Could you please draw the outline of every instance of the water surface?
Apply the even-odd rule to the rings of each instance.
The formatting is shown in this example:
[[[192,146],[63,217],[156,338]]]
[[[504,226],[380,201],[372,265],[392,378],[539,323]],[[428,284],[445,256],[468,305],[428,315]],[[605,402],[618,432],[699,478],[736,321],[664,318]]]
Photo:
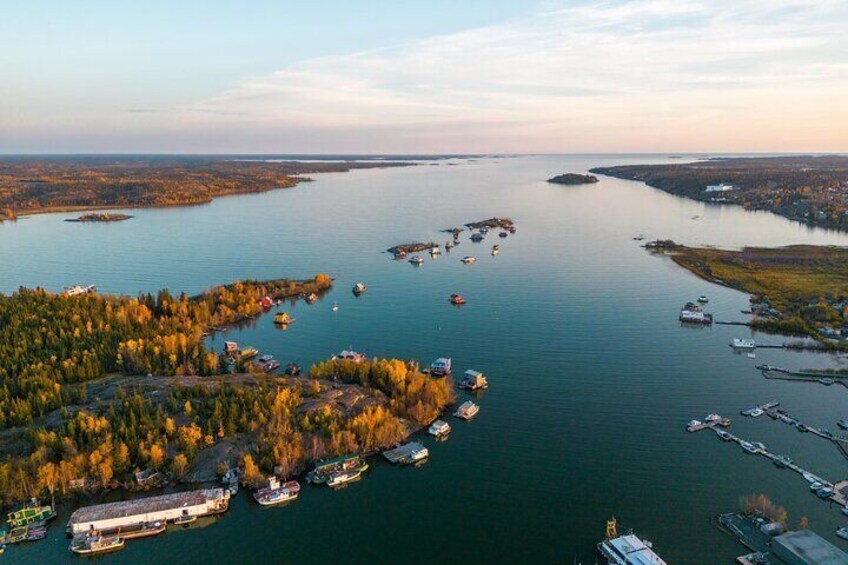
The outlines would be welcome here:
[[[366,479],[338,492],[310,487],[288,508],[260,509],[241,492],[230,512],[211,527],[128,543],[125,551],[105,558],[108,562],[141,564],[273,561],[283,563],[432,563],[594,562],[606,519],[612,516],[652,541],[668,563],[729,563],[745,550],[709,523],[711,516],[738,508],[739,496],[763,491],[788,509],[792,523],[807,515],[814,530],[846,549],[833,533],[845,518],[810,494],[801,477],[706,434],[685,434],[685,422],[714,410],[734,418],[733,431],[788,455],[810,470],[835,480],[844,476],[845,462],[831,445],[768,419],[744,420],[738,410],[773,399],[805,422],[831,428],[847,413],[845,388],[764,380],[752,365],[763,362],[793,367],[832,366],[832,356],[762,350],[755,361],[732,353],[727,342],[749,333],[740,327],[684,328],[675,321],[680,304],[706,293],[717,319],[741,318],[747,295],[705,283],[667,260],[644,252],[634,235],[729,247],[748,245],[848,244],[847,235],[802,226],[773,215],[685,200],[634,182],[603,177],[599,184],[574,187],[547,184],[544,179],[562,172],[585,172],[593,166],[666,161],[659,156],[547,156],[443,161],[409,168],[316,175],[313,183],[262,194],[221,198],[205,206],[131,211],[133,220],[109,224],[63,223],[69,213],[35,216],[0,225],[0,290],[11,291],[21,285],[57,289],[76,283],[96,284],[101,291],[132,294],[167,287],[192,293],[239,278],[309,277],[321,271],[336,277],[336,288],[314,306],[298,303],[292,310],[298,321],[285,332],[274,329],[270,316],[227,336],[303,366],[349,346],[373,355],[422,359],[451,355],[455,368],[486,371],[492,387],[479,398],[482,413],[471,423],[456,422],[449,442],[428,442],[432,459],[420,469],[397,469],[376,460]],[[381,250],[408,240],[447,240],[439,230],[495,215],[514,217],[519,231],[503,241],[492,234],[482,245],[469,242],[419,268],[390,260]],[[60,524],[53,524],[48,541],[9,549],[7,556],[22,564],[72,561]],[[446,302],[452,291],[464,294],[469,304],[458,310]],[[370,290],[357,300],[349,290],[359,280]],[[477,265],[463,266],[458,259],[469,253],[478,257]],[[499,257],[488,255],[493,242],[502,245]],[[764,342],[782,342],[779,336],[756,336]]]

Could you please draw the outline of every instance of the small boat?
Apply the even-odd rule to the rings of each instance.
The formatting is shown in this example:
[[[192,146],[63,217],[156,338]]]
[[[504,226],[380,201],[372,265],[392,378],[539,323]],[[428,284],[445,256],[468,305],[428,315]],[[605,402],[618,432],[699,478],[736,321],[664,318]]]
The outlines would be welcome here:
[[[268,372],[273,371],[279,369],[281,365],[278,361],[272,359],[272,360],[264,364],[263,368],[265,372]]]
[[[475,242],[479,242],[483,240],[486,236],[482,233],[478,233],[471,234],[471,241]]]
[[[419,266],[424,264],[424,259],[420,256],[416,255],[409,259],[409,263],[413,264],[414,265]]]
[[[755,359],[756,358],[756,354],[752,352],[749,352],[747,355],[747,357],[751,359]]]
[[[450,240],[446,242],[445,245],[446,250],[449,250],[457,244],[452,240]]]
[[[745,441],[743,441],[739,444],[746,453],[755,454],[759,453],[759,449],[752,443]]]
[[[492,254],[494,256],[499,254],[500,250],[499,245],[495,244],[497,245],[493,245],[491,252],[491,256]]]
[[[471,420],[479,411],[480,407],[471,401],[466,401],[458,407],[458,409],[454,412],[454,416],[461,419],[467,420]]]
[[[841,527],[836,530],[836,535],[839,537],[844,540],[848,540],[848,527]]]
[[[274,324],[285,325],[292,323],[296,320],[288,313],[286,312],[277,312],[274,317]]]
[[[733,439],[731,434],[723,430],[717,430],[716,433],[719,438],[723,441],[730,441]]]
[[[335,301],[333,305],[331,308],[332,311],[338,311],[339,309],[339,307],[337,303]]]
[[[707,423],[711,423],[718,422],[722,419],[720,415],[715,413],[711,413],[706,416],[705,420]]]
[[[440,247],[436,246],[433,246],[429,251],[431,255],[437,255],[441,254],[441,250]]]
[[[343,485],[358,479],[361,475],[361,471],[357,469],[353,469],[355,470],[338,472],[331,474],[327,480],[327,485],[331,487],[335,487]]]
[[[819,490],[825,486],[819,481],[815,481],[810,484],[810,491],[815,492]]]
[[[699,303],[704,304],[708,303],[709,301],[709,300],[705,295],[701,295],[697,300]]]
[[[252,347],[248,347],[241,350],[239,354],[242,359],[249,359],[258,355],[259,351],[255,348]]]
[[[271,361],[273,360],[273,356],[267,354],[259,357],[258,360],[259,363],[266,364]]]
[[[476,262],[476,259],[472,256],[467,256],[461,259],[461,261],[465,264],[472,264]]]
[[[305,297],[305,301],[309,304],[314,304],[318,299],[318,295],[313,292],[314,293],[310,293]]]
[[[825,486],[815,492],[816,496],[823,500],[831,498],[835,493],[834,489],[831,487]]]
[[[367,288],[363,283],[359,282],[354,285],[354,286],[352,290],[355,295],[359,295],[365,292],[366,292]]]
[[[500,239],[501,238],[505,238],[508,237],[509,233],[505,231],[501,231],[499,234]]]
[[[297,376],[300,374],[300,370],[299,366],[295,363],[288,363],[285,368],[284,374],[288,376]]]
[[[437,358],[430,366],[430,373],[434,376],[444,376],[450,374],[451,370],[451,358]]]
[[[182,525],[186,526],[196,521],[198,517],[195,515],[184,514],[173,520],[173,525]]]
[[[778,455],[774,457],[773,461],[775,465],[781,468],[786,468],[792,463],[792,459],[787,456],[782,455]]]
[[[89,554],[104,553],[123,549],[125,544],[124,539],[118,536],[104,536],[96,533],[92,535],[87,535],[82,538],[76,539],[71,543],[70,548],[71,551],[78,554]]]
[[[455,305],[462,305],[466,303],[466,300],[461,295],[457,294],[452,294],[449,299],[450,302]]]
[[[821,378],[823,379],[819,379],[819,383],[829,386],[834,384],[835,381],[831,378]]]
[[[841,419],[837,421],[837,425],[840,429],[844,430],[848,430],[848,419]]]
[[[744,349],[756,349],[756,344],[753,339],[746,339],[734,338],[730,344],[733,349],[743,350]]]
[[[451,430],[450,425],[446,422],[441,420],[437,420],[432,423],[428,429],[428,433],[433,436],[438,437],[443,437],[449,434]]]

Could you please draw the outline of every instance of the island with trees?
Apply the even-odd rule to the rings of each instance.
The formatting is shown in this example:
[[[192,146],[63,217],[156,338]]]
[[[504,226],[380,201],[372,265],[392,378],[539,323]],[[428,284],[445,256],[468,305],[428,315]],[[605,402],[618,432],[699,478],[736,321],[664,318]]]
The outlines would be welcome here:
[[[71,218],[64,220],[68,222],[91,223],[101,223],[118,222],[127,220],[134,217],[131,215],[116,213],[100,213],[95,212],[84,214],[76,218]]]
[[[599,183],[599,179],[593,175],[570,173],[565,173],[552,177],[546,181],[550,183],[566,185],[578,185]]]
[[[594,168],[590,172],[625,179],[641,181],[652,187],[674,194],[705,202],[739,205],[750,210],[765,210],[810,225],[848,231],[848,156],[787,156],[783,157],[720,158],[692,162],[657,165],[632,165]]]
[[[692,247],[676,244],[668,239],[644,246],[656,252],[668,255],[674,262],[706,280],[751,294],[751,313],[755,316],[750,327],[768,331],[813,337],[822,341],[824,347],[845,349],[848,335],[848,248],[829,246],[797,245],[773,248],[747,247],[740,250],[728,250],[709,247]]]
[[[118,208],[159,207],[204,204],[219,196],[263,192],[280,188],[289,188],[309,179],[303,175],[327,172],[345,172],[356,169],[410,166],[410,162],[382,160],[364,161],[317,161],[313,162],[250,160],[232,160],[219,157],[120,157],[26,157],[1,159],[0,165],[0,221],[36,213]]]

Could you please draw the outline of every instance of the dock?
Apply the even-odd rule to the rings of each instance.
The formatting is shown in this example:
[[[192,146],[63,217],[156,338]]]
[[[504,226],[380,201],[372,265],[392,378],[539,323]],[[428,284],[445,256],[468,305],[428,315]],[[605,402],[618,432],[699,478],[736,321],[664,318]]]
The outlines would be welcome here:
[[[409,464],[415,462],[416,459],[415,454],[425,448],[422,442],[409,442],[393,449],[384,451],[383,455],[391,464]]]
[[[844,507],[848,502],[848,480],[843,480],[836,483],[835,484],[791,462],[785,462],[781,463],[781,456],[770,452],[761,444],[753,444],[759,446],[756,452],[749,454],[760,456],[770,460],[778,467],[788,469],[797,473],[803,477],[808,484],[812,484],[816,482],[820,483],[824,486],[833,488],[833,494],[824,500],[831,501]],[[740,445],[744,443],[754,443],[727,432],[718,430],[715,426],[709,427],[722,439]],[[724,433],[724,437],[720,436]]]
[[[768,379],[807,382],[816,382],[827,385],[832,384],[840,384],[848,388],[848,374],[832,373],[822,373],[806,371],[793,371],[783,368],[766,365],[759,365],[755,368],[761,371],[762,375]]]
[[[835,436],[832,432],[804,424],[798,419],[793,417],[786,411],[776,407],[765,409],[764,413],[774,420],[779,421],[794,427],[800,432],[809,433],[815,436],[828,441],[835,445],[843,456],[848,460],[848,438]]]

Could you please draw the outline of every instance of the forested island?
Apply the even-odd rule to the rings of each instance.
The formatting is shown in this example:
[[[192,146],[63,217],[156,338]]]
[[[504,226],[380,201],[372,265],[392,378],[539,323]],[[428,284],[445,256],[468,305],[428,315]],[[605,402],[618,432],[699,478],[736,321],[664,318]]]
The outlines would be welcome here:
[[[76,218],[66,219],[65,222],[78,222],[83,223],[92,222],[96,223],[101,222],[106,223],[124,221],[133,218],[133,216],[119,213],[87,213],[89,214],[84,214]]]
[[[566,185],[574,185],[591,184],[599,182],[599,179],[593,175],[589,175],[572,173],[565,173],[552,177],[546,181],[550,183]]]
[[[829,346],[844,348],[843,331],[848,338],[848,248],[828,246],[797,245],[774,248],[746,247],[741,250],[689,247],[666,240],[647,244],[647,248],[666,254],[676,263],[704,279],[751,294],[752,313],[756,316],[750,325],[755,328],[783,333],[809,336],[827,341]]]
[[[656,165],[634,165],[594,168],[589,172],[632,180],[637,180],[664,191],[706,202],[737,204],[751,210],[766,210],[806,224],[848,231],[848,156],[793,156],[788,157],[726,158],[704,160],[691,163]]]
[[[412,164],[404,161],[284,162],[246,161],[191,157],[126,157],[34,158],[8,158],[0,161],[0,221],[11,220],[26,214],[94,209],[179,206],[207,203],[218,196],[263,192],[279,188],[288,188],[308,179],[301,175],[328,172],[346,172],[354,169],[408,166]]]

